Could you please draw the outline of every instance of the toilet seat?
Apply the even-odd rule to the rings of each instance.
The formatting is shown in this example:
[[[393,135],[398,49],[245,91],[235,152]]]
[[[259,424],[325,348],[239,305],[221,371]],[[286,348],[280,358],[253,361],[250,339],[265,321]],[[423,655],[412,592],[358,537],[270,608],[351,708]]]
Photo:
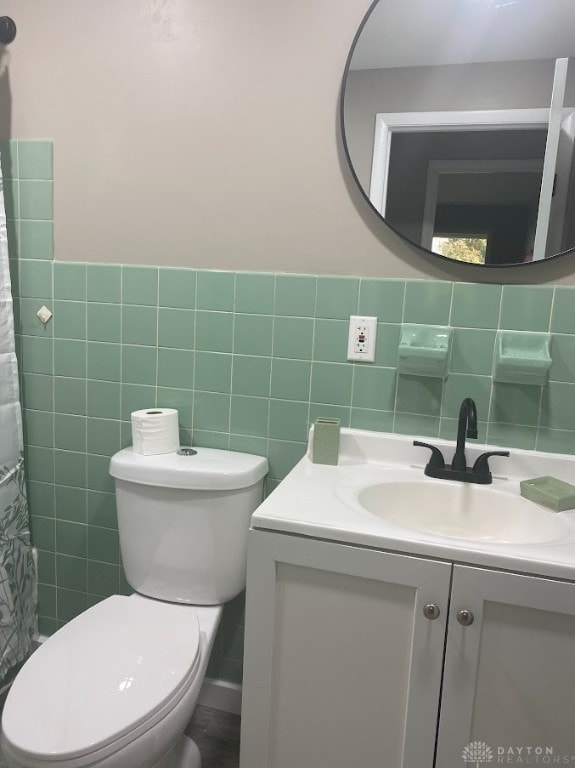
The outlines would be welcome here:
[[[4,709],[2,724],[4,740],[8,749],[19,755],[41,760],[43,765],[71,763],[75,766],[91,763],[95,753],[114,753],[115,745],[126,744],[166,715],[177,704],[193,682],[197,674],[201,655],[200,632],[194,606],[164,603],[139,596],[128,597],[114,596],[99,603],[73,620],[42,645],[24,666],[13,684]]]

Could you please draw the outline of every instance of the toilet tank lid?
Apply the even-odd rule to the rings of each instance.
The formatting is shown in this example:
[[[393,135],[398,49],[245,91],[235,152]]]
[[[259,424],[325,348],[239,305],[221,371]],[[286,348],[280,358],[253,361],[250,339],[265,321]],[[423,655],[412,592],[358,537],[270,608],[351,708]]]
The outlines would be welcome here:
[[[195,455],[184,455],[174,452],[158,455],[142,455],[134,452],[133,447],[124,449],[112,456],[109,471],[113,478],[144,485],[191,490],[228,490],[245,488],[254,485],[264,477],[268,470],[267,458],[239,452],[199,447],[194,447]]]

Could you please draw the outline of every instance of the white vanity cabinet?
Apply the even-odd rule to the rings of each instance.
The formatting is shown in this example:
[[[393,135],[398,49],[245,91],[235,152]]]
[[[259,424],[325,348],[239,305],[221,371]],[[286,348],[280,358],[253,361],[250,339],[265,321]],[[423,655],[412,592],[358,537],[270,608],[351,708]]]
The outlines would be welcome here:
[[[436,762],[437,768],[451,768],[462,765],[462,752],[470,742],[482,742],[491,749],[494,763],[519,764],[518,757],[523,757],[523,764],[540,765],[575,764],[575,583],[566,582],[454,564],[450,604]]]
[[[575,755],[575,584],[460,565],[448,562],[277,533],[250,530],[240,768],[458,768],[465,766],[463,751],[471,741],[485,743],[497,765],[501,748],[551,748],[554,756]],[[488,759],[476,754],[477,764]]]

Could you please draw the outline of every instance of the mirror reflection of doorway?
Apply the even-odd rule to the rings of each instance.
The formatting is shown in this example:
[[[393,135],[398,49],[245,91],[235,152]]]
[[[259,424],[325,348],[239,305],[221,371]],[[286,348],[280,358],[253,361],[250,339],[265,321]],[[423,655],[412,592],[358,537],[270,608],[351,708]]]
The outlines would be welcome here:
[[[489,264],[514,264],[531,260],[533,255],[543,168],[543,160],[520,160],[516,161],[430,163],[421,245],[432,250],[436,238],[456,235],[466,238],[476,238],[476,247],[469,252],[469,256],[458,260]],[[478,248],[482,238],[477,239],[476,233],[484,233],[485,248]],[[484,255],[482,261],[473,257],[473,250]],[[457,258],[452,246],[449,257]]]
[[[468,241],[481,236],[487,240],[482,258],[482,248],[472,247],[472,243],[461,244],[462,260],[485,264],[522,263],[532,254],[536,228],[547,133],[545,129],[516,130],[399,132],[392,136],[389,160],[389,180],[385,219],[403,234],[428,249],[439,252],[434,246],[434,238],[461,238]],[[453,242],[448,248],[444,242],[441,250],[450,258],[457,258]]]

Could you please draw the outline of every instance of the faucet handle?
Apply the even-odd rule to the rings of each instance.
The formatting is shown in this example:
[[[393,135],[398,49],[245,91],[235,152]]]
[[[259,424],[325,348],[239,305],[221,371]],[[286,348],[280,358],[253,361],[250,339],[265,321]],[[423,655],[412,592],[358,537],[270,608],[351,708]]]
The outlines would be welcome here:
[[[487,475],[491,478],[491,474],[488,459],[492,456],[499,456],[510,457],[510,451],[492,451],[490,452],[485,452],[478,457],[475,462],[472,470],[474,473]]]
[[[426,468],[436,468],[441,469],[445,467],[444,458],[440,449],[434,446],[417,440],[413,442],[413,446],[428,448],[431,450],[431,456]]]

